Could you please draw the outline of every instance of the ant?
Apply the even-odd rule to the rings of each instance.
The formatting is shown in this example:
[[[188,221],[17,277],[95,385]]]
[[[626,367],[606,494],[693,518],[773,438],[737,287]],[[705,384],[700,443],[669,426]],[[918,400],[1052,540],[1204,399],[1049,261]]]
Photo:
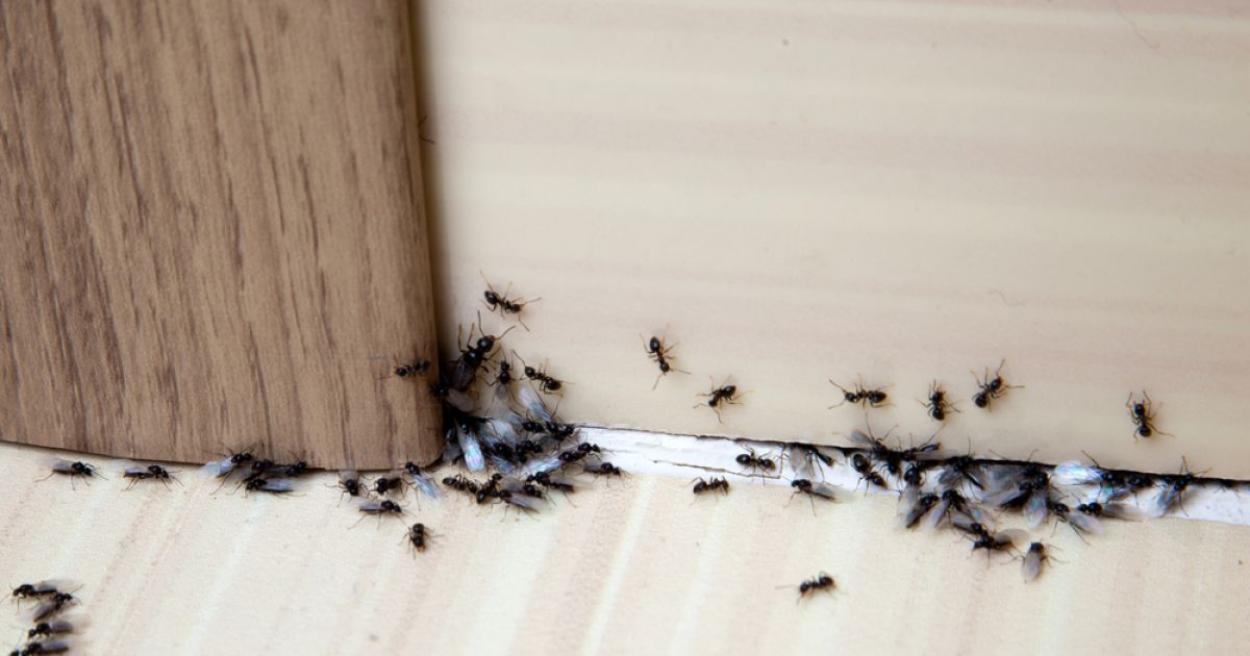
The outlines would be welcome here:
[[[484,302],[492,312],[498,311],[501,317],[505,317],[509,314],[516,315],[517,320],[528,332],[529,328],[519,316],[529,303],[538,302],[541,298],[523,300],[519,298],[507,298],[511,288],[511,282],[502,294],[497,292],[482,273],[483,279],[487,286],[487,290],[483,294]]]
[[[380,501],[365,501],[358,505],[359,511],[365,514],[381,515],[388,514],[402,514],[404,509],[396,503],[388,499]]]
[[[671,371],[677,371],[683,373],[689,373],[683,370],[677,369],[671,365],[670,361],[676,359],[668,353],[677,345],[666,346],[661,338],[656,336],[652,336],[649,341],[644,343],[644,347],[650,359],[656,361],[660,372],[654,381],[652,389],[656,388],[660,379]]]
[[[474,383],[478,369],[493,356],[496,343],[516,326],[510,327],[498,336],[486,334],[481,324],[481,317],[479,311],[477,325],[471,325],[469,339],[464,346],[460,347],[461,355],[455,362],[455,367],[449,380],[439,384],[457,391],[466,391]],[[475,327],[482,335],[475,341],[473,337]],[[458,332],[457,344],[461,340]],[[443,391],[432,388],[432,391]]]
[[[542,471],[531,475],[526,478],[526,482],[535,483],[544,487],[561,491],[567,494],[575,491],[574,485],[566,479],[559,477],[554,477],[548,472]]]
[[[698,395],[709,399],[704,403],[716,413],[719,423],[721,420],[721,411],[723,405],[740,405],[737,386],[733,384],[729,384],[727,379],[726,382],[719,387],[715,387],[708,393],[703,393]],[[693,407],[697,408],[705,404],[697,404]]]
[[[498,372],[490,382],[489,385],[501,385],[506,387],[517,379],[511,373],[513,365],[505,359],[499,363]]]
[[[1046,545],[1040,542],[1032,542],[1026,553],[1022,558],[1022,571],[1024,580],[1027,582],[1035,580],[1041,573],[1044,565],[1055,559],[1048,554]]]
[[[339,479],[337,485],[344,493],[351,497],[359,497],[363,489],[358,472],[354,470],[344,470],[339,472]]]
[[[801,582],[798,587],[798,591],[799,595],[796,604],[803,599],[819,591],[831,592],[837,587],[833,577],[824,572],[820,572],[817,576]]]
[[[479,488],[478,483],[462,475],[458,475],[446,477],[441,481],[444,485],[453,489],[467,494],[474,495],[478,494]]]
[[[404,484],[403,479],[399,476],[387,477],[381,476],[374,481],[373,490],[377,495],[384,495],[393,491],[399,494],[402,494]]]
[[[401,362],[396,364],[390,375],[384,375],[379,377],[379,379],[386,378],[392,376],[402,379],[414,378],[424,374],[430,370],[431,366],[431,362],[426,359],[416,359],[409,362]]]
[[[71,633],[75,630],[72,623],[63,619],[57,619],[50,622],[41,622],[28,630],[27,636],[28,640],[32,640],[37,637],[50,637],[54,635]]]
[[[730,486],[728,481],[723,477],[714,477],[707,480],[702,477],[695,479],[692,492],[697,495],[713,491],[720,491],[724,494],[728,494]]]
[[[42,581],[34,584],[24,583],[19,585],[12,590],[11,596],[16,599],[37,599],[54,596],[60,592],[55,583],[47,581]]]
[[[406,538],[416,552],[424,552],[426,547],[427,534],[425,525],[421,523],[414,523],[407,532]]]
[[[770,473],[776,469],[776,462],[769,455],[759,456],[754,449],[749,448],[743,453],[738,455],[735,460],[739,465],[748,470],[758,470]]]
[[[858,381],[850,391],[833,380],[829,379],[830,383],[839,389],[843,395],[843,402],[828,407],[832,409],[848,403],[874,408],[883,406],[888,401],[888,396],[884,389],[868,389],[863,386],[862,381]]]
[[[984,377],[978,377],[973,371],[972,374],[977,382],[979,390],[973,397],[974,404],[980,408],[989,410],[992,402],[1005,394],[1007,390],[1024,386],[1011,385],[1007,384],[1001,374],[1001,370],[1005,364],[1005,357],[995,371],[994,377],[990,379],[988,368],[986,369]]]
[[[1144,389],[1142,395],[1142,400],[1134,401],[1134,394],[1130,393],[1125,405],[1129,410],[1130,417],[1136,428],[1134,432],[1134,439],[1141,438],[1150,438],[1156,433],[1163,435],[1170,435],[1157,429],[1154,425],[1155,414],[1152,401]]]
[[[792,480],[790,484],[794,491],[791,496],[791,501],[796,494],[803,494],[807,495],[812,506],[813,514],[815,514],[815,507],[814,498],[820,498],[830,501],[837,501],[837,493],[834,487],[826,483],[815,483],[810,480],[801,478]]]
[[[127,466],[123,472],[123,477],[131,480],[128,488],[143,480],[156,480],[168,485],[169,481],[178,482],[177,478],[171,475],[163,466],[152,464],[147,466],[137,465]]]
[[[928,396],[928,403],[921,404],[928,409],[928,415],[936,421],[941,422],[945,420],[948,412],[960,412],[947,398],[947,392],[936,379],[930,386]]]
[[[41,622],[61,612],[66,605],[71,605],[77,602],[76,598],[72,594],[63,592],[56,592],[51,598],[44,601],[36,608],[32,615],[32,619],[36,622]]]
[[[293,483],[288,479],[271,479],[257,476],[246,481],[244,488],[246,492],[264,492],[272,494],[284,494],[293,491]]]
[[[95,477],[104,478],[95,466],[81,461],[69,461],[62,459],[56,459],[51,466],[51,473],[47,476],[40,480],[45,480],[55,475],[64,475],[70,477],[71,483],[81,477],[86,483],[88,479]]]
[[[44,654],[58,654],[68,652],[71,648],[70,643],[62,640],[53,640],[44,642],[34,641],[29,642],[20,650],[16,649],[10,652],[10,656],[32,656]]]
[[[615,465],[609,462],[602,462],[595,465],[584,465],[582,470],[592,474],[604,476],[613,476],[618,477],[623,476],[625,472]],[[530,495],[533,496],[540,496],[538,495]]]
[[[514,350],[513,354],[523,363],[523,371],[526,379],[539,381],[539,390],[545,393],[553,393],[561,390],[564,382],[546,373],[546,365],[540,370],[526,364],[524,360],[517,355]]]

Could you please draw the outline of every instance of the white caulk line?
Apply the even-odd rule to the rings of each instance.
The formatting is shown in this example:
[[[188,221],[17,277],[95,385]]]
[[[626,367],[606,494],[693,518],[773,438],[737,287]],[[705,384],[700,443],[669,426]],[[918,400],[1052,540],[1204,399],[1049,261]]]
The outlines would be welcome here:
[[[587,640],[581,652],[589,654],[601,653],[606,624],[611,616],[616,600],[620,598],[619,590],[627,573],[629,561],[633,553],[641,530],[648,517],[648,509],[656,487],[656,480],[643,479],[633,497],[633,502],[624,533],[618,543],[603,592],[598,596],[599,600],[586,634]]]
[[[630,429],[585,427],[580,428],[584,441],[597,443],[612,453],[607,458],[627,471],[673,477],[723,476],[737,482],[788,486],[795,476],[790,462],[778,462],[781,475],[761,476],[745,472],[734,460],[749,447],[761,455],[769,452],[776,460],[784,444],[745,439],[668,434]],[[1250,526],[1250,497],[1213,485],[1201,486],[1193,485],[1185,492],[1183,509],[1170,513],[1168,517]],[[848,490],[866,487],[859,477],[839,455],[833,468],[814,462],[815,479]],[[1158,487],[1154,493],[1138,495],[1136,504],[1145,512],[1153,505]],[[882,490],[869,486],[868,493],[897,495],[896,490]],[[825,447],[826,452],[834,451],[834,447]]]

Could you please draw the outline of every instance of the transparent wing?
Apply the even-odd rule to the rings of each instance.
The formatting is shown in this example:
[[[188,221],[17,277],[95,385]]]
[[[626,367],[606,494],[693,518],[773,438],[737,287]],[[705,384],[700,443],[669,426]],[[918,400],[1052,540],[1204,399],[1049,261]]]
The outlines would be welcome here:
[[[1100,469],[1085,464],[1078,461],[1067,461],[1055,466],[1050,478],[1055,482],[1062,485],[1079,485],[1092,484],[1101,480],[1102,473]]]
[[[1047,494],[1043,491],[1034,489],[1031,493],[1024,507],[1024,515],[1027,523],[1030,529],[1036,529],[1044,523],[1048,515]]]
[[[1074,527],[1083,532],[1097,535],[1103,533],[1103,526],[1101,521],[1095,516],[1077,511],[1071,511],[1067,517],[1069,523]]]
[[[554,417],[545,405],[537,392],[527,385],[518,385],[518,396],[522,405],[531,416],[542,422],[550,422],[554,421]]]
[[[1023,579],[1026,583],[1037,579],[1040,574],[1042,565],[1041,552],[1030,549],[1023,559],[1022,568]]]
[[[198,471],[200,475],[209,478],[222,478],[228,475],[234,470],[235,466],[229,457],[218,460],[211,461],[200,467]]]
[[[262,491],[273,493],[284,493],[294,491],[294,481],[290,479],[270,479],[265,481]]]
[[[466,466],[470,471],[477,472],[484,471],[486,464],[477,436],[462,427],[457,429],[457,436],[460,447],[464,455],[464,461]]]

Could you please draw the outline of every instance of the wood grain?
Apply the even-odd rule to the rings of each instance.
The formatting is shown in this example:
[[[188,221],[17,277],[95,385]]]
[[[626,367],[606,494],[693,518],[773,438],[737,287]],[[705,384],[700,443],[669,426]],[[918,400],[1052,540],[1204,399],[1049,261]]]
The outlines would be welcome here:
[[[423,384],[383,377],[397,360],[433,353],[434,335],[407,2],[381,0],[369,2],[210,2],[7,2],[0,6],[0,163],[0,410],[3,439],[92,452],[192,461],[248,444],[324,466],[384,467],[402,458],[429,460],[438,450],[437,415]]]
[[[126,492],[118,479],[76,486],[61,478],[34,483],[46,471],[26,448],[0,444],[0,479],[10,483],[0,501],[0,580],[9,584],[52,577],[74,578],[89,626],[80,639],[83,654],[219,654],[230,650],[223,639],[258,653],[333,654],[952,654],[1243,654],[1250,632],[1243,615],[1250,598],[1250,527],[1177,519],[1113,524],[1085,545],[1068,529],[1035,531],[1062,559],[1033,583],[1022,583],[1019,563],[1001,555],[991,562],[951,532],[906,531],[896,526],[897,499],[890,495],[862,495],[814,510],[781,486],[736,484],[729,496],[691,502],[688,480],[639,474],[617,481],[588,483],[571,503],[557,496],[539,515],[519,518],[450,493],[418,507],[407,497],[408,519],[354,524],[360,514],[331,487],[332,473],[310,478],[300,496],[281,499],[212,492],[217,485],[180,470],[184,487],[138,486]],[[838,579],[838,592],[796,604],[794,584],[824,569]],[[415,555],[401,542],[405,524],[419,521],[437,536],[424,553]],[[0,613],[0,638],[13,644],[24,626],[16,610]],[[117,464],[96,461],[108,475],[116,476]]]

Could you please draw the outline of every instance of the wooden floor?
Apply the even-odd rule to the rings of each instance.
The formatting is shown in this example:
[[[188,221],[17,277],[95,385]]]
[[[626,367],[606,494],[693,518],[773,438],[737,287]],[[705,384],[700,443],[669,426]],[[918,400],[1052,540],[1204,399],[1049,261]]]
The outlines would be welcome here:
[[[79,653],[437,653],[917,653],[1243,653],[1250,634],[1243,612],[1250,600],[1250,527],[1172,519],[1114,526],[1087,546],[1062,530],[1049,537],[1062,561],[1031,585],[1022,582],[1018,562],[989,564],[951,533],[907,533],[895,526],[895,502],[885,495],[813,509],[776,486],[737,485],[728,497],[692,500],[683,480],[639,475],[590,488],[534,517],[521,517],[452,497],[410,506],[408,522],[422,521],[438,535],[426,553],[415,556],[403,543],[400,521],[356,523],[358,513],[331,488],[332,475],[313,477],[297,497],[245,499],[182,470],[182,486],[125,489],[114,464],[98,460],[110,478],[87,486],[59,478],[36,482],[48,452],[0,444],[0,581],[10,583],[63,576],[80,582],[81,614],[90,622]],[[796,603],[795,583],[824,569],[837,579],[838,592]],[[16,611],[0,614],[0,641],[17,642],[22,617]]]

